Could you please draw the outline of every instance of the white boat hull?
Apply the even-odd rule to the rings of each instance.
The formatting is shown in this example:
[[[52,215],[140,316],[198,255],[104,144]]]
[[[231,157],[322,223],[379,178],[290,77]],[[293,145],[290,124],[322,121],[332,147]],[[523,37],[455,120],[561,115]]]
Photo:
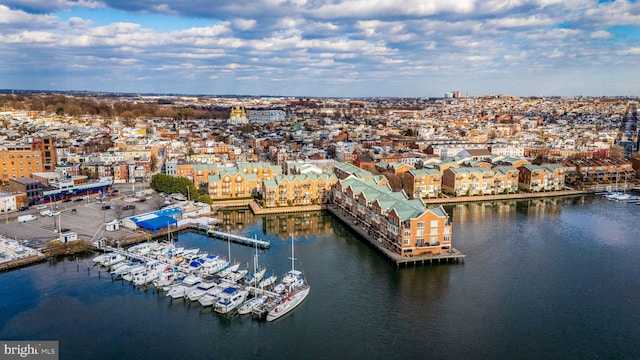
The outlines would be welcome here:
[[[283,316],[291,311],[304,301],[308,295],[311,288],[307,287],[296,291],[293,295],[286,297],[274,308],[268,313],[267,317],[267,321],[273,321]]]

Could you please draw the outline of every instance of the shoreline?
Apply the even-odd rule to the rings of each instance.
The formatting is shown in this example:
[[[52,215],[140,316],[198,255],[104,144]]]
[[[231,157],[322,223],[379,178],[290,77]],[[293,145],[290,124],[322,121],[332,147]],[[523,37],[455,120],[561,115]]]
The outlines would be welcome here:
[[[312,205],[263,208],[254,200],[244,200],[217,204],[217,211],[225,209],[248,208],[256,215],[270,215],[325,211],[337,218],[352,231],[367,241],[367,243],[384,255],[398,266],[402,264],[414,264],[438,261],[464,262],[465,255],[453,248],[453,253],[443,256],[428,255],[411,257],[403,257],[390,251],[368,237],[366,233],[331,209],[329,205]],[[490,195],[424,199],[426,207],[433,205],[511,200],[521,200],[545,198],[586,195],[595,193],[595,190],[565,190],[550,192]],[[94,250],[92,246],[82,241],[72,244],[49,244],[45,251],[45,255],[40,257],[32,257],[25,259],[18,259],[0,264],[0,272],[10,271],[41,262],[56,256],[67,256]],[[125,246],[131,245],[154,238],[166,237],[167,233],[161,232],[156,235],[135,232],[114,240]],[[182,232],[187,229],[176,229]]]

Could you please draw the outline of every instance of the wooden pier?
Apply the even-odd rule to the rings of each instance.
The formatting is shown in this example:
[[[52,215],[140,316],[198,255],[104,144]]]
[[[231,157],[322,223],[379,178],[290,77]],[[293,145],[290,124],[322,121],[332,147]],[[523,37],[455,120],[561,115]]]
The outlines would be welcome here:
[[[231,241],[237,243],[254,246],[257,246],[264,249],[270,247],[270,242],[262,240],[255,238],[250,238],[238,235],[223,232],[211,229],[207,230],[207,234],[213,237]]]
[[[27,266],[45,261],[47,259],[45,255],[39,254],[41,255],[34,255],[22,258],[15,259],[8,261],[0,263],[0,272],[2,272],[18,268]]]

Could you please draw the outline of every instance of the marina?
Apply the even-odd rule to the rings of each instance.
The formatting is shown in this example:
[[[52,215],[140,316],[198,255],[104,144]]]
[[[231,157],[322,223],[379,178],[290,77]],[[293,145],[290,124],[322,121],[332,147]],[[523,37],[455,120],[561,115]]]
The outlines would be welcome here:
[[[188,302],[197,302],[204,307],[211,306],[215,312],[226,315],[234,313],[250,314],[255,318],[273,321],[291,311],[305,299],[309,292],[309,287],[304,279],[301,271],[294,270],[293,237],[291,239],[292,253],[290,258],[292,268],[283,279],[281,283],[276,285],[275,281],[265,282],[261,281],[267,269],[258,270],[258,243],[255,238],[251,243],[255,246],[254,270],[248,278],[249,269],[240,269],[239,263],[234,263],[220,256],[202,252],[196,248],[186,249],[167,242],[149,242],[137,244],[126,248],[109,246],[101,240],[95,243],[96,248],[105,252],[90,259],[94,266],[109,273],[114,281],[120,280],[132,283],[136,288],[147,289],[153,287],[154,292],[163,293],[173,301],[181,299]],[[231,259],[231,237],[221,232],[217,232],[217,237],[223,234],[227,237],[228,251],[228,259]]]

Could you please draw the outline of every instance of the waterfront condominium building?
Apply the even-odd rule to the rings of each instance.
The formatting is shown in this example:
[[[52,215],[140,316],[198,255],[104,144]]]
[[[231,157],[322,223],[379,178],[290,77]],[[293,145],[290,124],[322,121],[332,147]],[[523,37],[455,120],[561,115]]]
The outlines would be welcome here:
[[[527,191],[531,191],[560,190],[564,189],[565,174],[565,170],[563,166],[559,164],[544,164],[542,165],[524,165],[518,168],[519,172],[519,187]]]
[[[409,197],[414,199],[421,198],[430,198],[439,196],[441,189],[441,174],[439,170],[435,169],[425,169],[415,169],[407,171],[403,175],[403,188]]]
[[[472,167],[462,167],[456,168],[452,167],[444,170],[442,180],[442,188],[444,192],[457,196],[481,195],[486,194],[495,194],[495,175],[493,170],[480,166],[474,166]]]
[[[343,215],[356,226],[364,230],[374,239],[390,250],[403,256],[409,256],[427,254],[438,254],[450,251],[452,247],[451,235],[451,223],[448,215],[442,206],[426,208],[422,199],[408,199],[404,191],[392,192],[388,185],[380,185],[373,180],[365,180],[354,177],[350,177],[343,180],[339,180],[334,187],[332,195],[332,207]]]
[[[312,174],[288,175],[278,175],[272,180],[264,180],[262,183],[262,190],[265,207],[288,206],[325,204],[329,199],[330,190],[337,181],[336,175],[310,173]]]

